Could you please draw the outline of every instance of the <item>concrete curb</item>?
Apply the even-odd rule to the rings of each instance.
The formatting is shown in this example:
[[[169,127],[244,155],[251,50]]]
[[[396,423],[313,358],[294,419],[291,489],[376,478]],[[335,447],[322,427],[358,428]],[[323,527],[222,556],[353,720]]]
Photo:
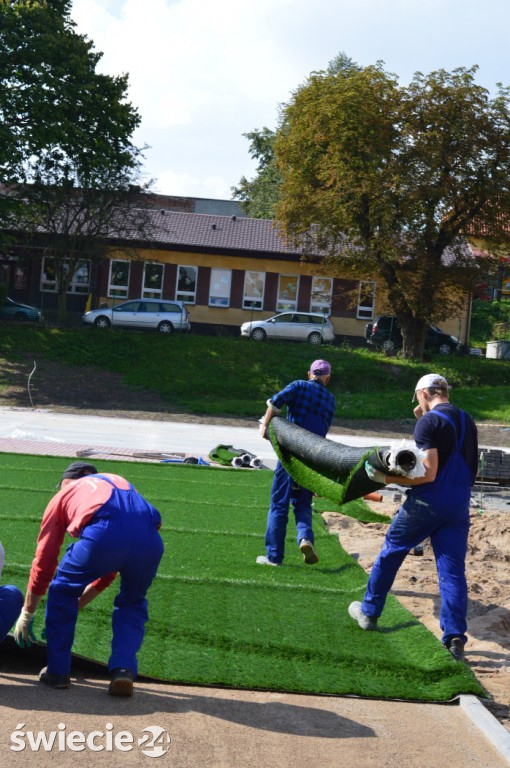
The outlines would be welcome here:
[[[493,746],[507,762],[510,766],[510,732],[506,730],[502,724],[491,714],[477,697],[470,695],[460,695],[459,700],[460,706],[473,723],[480,729]]]

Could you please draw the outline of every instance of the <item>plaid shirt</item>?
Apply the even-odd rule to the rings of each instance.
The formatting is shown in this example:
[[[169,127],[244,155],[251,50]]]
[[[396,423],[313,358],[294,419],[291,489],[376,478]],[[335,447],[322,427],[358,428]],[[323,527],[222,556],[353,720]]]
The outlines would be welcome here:
[[[327,434],[332,422],[336,407],[335,398],[321,382],[313,380],[297,380],[292,382],[270,399],[271,404],[279,409],[286,405],[287,409],[286,418],[307,430],[323,437]]]

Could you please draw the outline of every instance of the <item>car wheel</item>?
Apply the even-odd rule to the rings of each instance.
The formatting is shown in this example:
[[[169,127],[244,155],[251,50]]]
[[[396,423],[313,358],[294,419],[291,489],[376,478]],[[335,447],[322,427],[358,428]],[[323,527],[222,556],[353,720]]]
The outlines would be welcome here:
[[[263,341],[266,339],[266,335],[265,331],[261,328],[255,328],[251,333],[251,338],[256,341]]]
[[[382,349],[389,352],[393,352],[395,348],[395,344],[394,343],[391,339],[388,339],[382,343]]]
[[[320,333],[318,332],[312,332],[308,337],[308,342],[313,345],[320,345],[322,341],[322,337]]]
[[[174,329],[172,323],[168,321],[164,321],[159,324],[158,329],[159,332],[165,334],[170,334],[172,333]]]
[[[110,327],[111,323],[108,317],[104,316],[100,316],[95,319],[94,323],[95,327],[100,328],[106,328]]]
[[[452,347],[447,342],[441,344],[438,348],[438,350],[439,354],[444,355],[450,355],[452,352]]]

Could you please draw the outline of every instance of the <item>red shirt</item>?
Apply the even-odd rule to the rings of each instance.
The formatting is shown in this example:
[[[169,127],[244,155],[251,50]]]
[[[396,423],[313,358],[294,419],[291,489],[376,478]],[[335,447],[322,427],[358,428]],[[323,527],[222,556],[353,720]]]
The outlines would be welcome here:
[[[99,507],[109,500],[113,489],[110,484],[96,475],[89,475],[67,484],[51,499],[44,513],[37,542],[36,551],[29,578],[28,589],[35,594],[44,595],[56,571],[61,546],[67,531],[72,538],[77,538]],[[114,580],[116,572],[105,575],[92,584],[98,591],[102,591]],[[102,473],[119,488],[126,490],[130,488],[130,484],[122,477],[114,474]]]

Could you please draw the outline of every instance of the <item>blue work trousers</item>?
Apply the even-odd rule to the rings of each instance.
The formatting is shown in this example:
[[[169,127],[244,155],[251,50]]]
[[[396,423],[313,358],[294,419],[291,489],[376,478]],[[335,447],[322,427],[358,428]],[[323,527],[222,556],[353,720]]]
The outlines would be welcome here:
[[[146,594],[156,574],[164,549],[157,527],[160,522],[159,512],[133,490],[124,492],[114,487],[111,499],[96,512],[90,523],[83,530],[79,539],[68,547],[48,591],[46,618],[48,673],[65,675],[70,673],[72,647],[78,611],[78,600],[87,585],[106,574],[116,571],[120,573],[120,589],[114,601],[111,653],[108,664],[109,669],[126,668],[137,674],[137,653],[142,645],[148,613]]]
[[[12,585],[5,585],[0,587],[0,642],[3,641],[20,614],[23,606],[23,593],[16,587]]]
[[[397,572],[408,552],[426,538],[430,536],[436,562],[441,600],[440,625],[443,633],[442,640],[445,644],[455,636],[466,642],[466,619],[468,594],[465,572],[465,565],[469,528],[469,507],[464,503],[454,508],[438,509],[422,499],[410,497],[402,505],[393,519],[386,536],[384,544],[371,572],[361,610],[368,616],[377,617],[381,615],[387,595],[393,584]]]
[[[312,528],[312,492],[296,484],[278,460],[274,475],[271,492],[270,508],[269,508],[265,541],[267,556],[271,562],[279,563],[283,562],[287,526],[289,513],[289,505],[292,504],[294,513],[297,532],[297,544],[304,538],[314,542],[314,536]]]

